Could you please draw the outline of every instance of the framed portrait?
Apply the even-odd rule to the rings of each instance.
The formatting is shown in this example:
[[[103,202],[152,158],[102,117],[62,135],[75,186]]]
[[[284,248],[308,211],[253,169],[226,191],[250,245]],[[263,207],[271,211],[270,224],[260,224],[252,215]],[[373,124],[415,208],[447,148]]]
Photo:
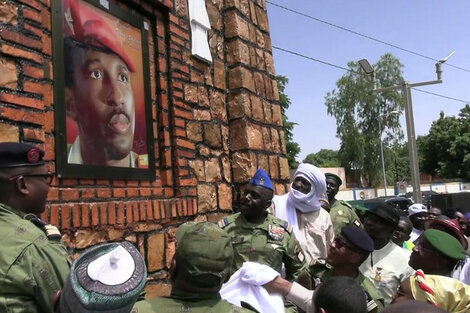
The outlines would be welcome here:
[[[53,48],[56,148],[57,173],[59,177],[133,179],[153,179],[155,175],[155,162],[150,89],[148,38],[149,26],[142,17],[134,13],[106,0],[59,0],[52,2],[53,25],[52,23]]]

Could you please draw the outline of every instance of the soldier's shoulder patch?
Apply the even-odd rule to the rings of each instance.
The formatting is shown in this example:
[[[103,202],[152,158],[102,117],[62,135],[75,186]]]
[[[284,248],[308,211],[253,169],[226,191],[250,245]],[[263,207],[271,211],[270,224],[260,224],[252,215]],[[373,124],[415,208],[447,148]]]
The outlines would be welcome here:
[[[353,207],[347,202],[343,200],[340,200],[340,203],[343,205],[349,207],[347,208],[353,209]]]
[[[360,227],[361,226],[361,222],[359,220],[355,219],[353,223],[356,227]]]
[[[39,218],[35,216],[31,218],[28,218],[32,223],[45,232],[48,239],[61,239],[61,234],[57,227],[54,226],[43,221]]]
[[[284,237],[285,231],[285,229],[276,225],[270,224],[269,223],[268,230],[269,237],[275,240],[281,241]]]
[[[228,218],[224,218],[218,222],[218,226],[221,228],[223,228],[230,224],[230,222]]]

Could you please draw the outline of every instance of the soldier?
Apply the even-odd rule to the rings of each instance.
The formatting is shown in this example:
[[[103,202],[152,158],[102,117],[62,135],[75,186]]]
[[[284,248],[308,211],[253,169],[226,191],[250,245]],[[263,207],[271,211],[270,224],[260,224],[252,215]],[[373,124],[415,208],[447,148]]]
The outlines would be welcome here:
[[[48,190],[54,175],[43,160],[44,151],[24,143],[0,143],[0,236],[2,240],[2,251],[0,255],[0,312],[9,312],[13,313],[26,312],[53,312],[52,298],[54,294],[62,288],[69,272],[71,264],[65,247],[61,242],[61,235],[57,228],[42,221],[38,216],[44,211]]]
[[[342,227],[348,224],[363,228],[361,222],[359,218],[352,207],[345,201],[341,200],[337,200],[335,197],[339,190],[339,188],[342,184],[342,181],[340,177],[334,174],[330,173],[325,173],[327,188],[326,194],[327,193],[329,204],[329,211],[333,225],[334,233],[337,234],[340,232]]]
[[[237,312],[242,313],[253,312],[247,309],[237,307],[221,299],[219,292],[223,283],[228,280],[233,259],[233,250],[229,235],[215,224],[208,222],[197,223],[193,222],[187,222],[179,227],[176,233],[177,244],[176,251],[171,267],[171,276],[172,288],[170,297],[158,297],[137,302],[131,313],[153,312],[166,313],[179,313],[183,312],[200,313],[206,312],[221,313]]]
[[[304,255],[287,222],[277,218],[266,211],[271,205],[271,200],[273,196],[273,187],[269,176],[264,170],[258,169],[256,173],[245,190],[245,195],[241,198],[239,207],[240,212],[223,219],[217,224],[222,228],[232,237],[232,242],[234,250],[234,260],[232,268],[232,273],[241,268],[244,262],[248,261],[255,262],[267,265],[281,273],[282,264],[285,264],[287,280],[296,280],[301,272],[306,270],[306,265]]]
[[[367,299],[367,312],[380,312],[384,307],[384,301],[383,297],[379,295],[377,289],[371,281],[359,272],[358,268],[374,249],[374,245],[373,240],[369,237],[365,231],[355,226],[347,225],[342,228],[340,234],[337,235],[331,245],[326,259],[318,259],[315,265],[311,266],[311,275],[315,282],[314,286],[316,287],[322,282],[336,276],[345,276],[353,278],[366,291]]]

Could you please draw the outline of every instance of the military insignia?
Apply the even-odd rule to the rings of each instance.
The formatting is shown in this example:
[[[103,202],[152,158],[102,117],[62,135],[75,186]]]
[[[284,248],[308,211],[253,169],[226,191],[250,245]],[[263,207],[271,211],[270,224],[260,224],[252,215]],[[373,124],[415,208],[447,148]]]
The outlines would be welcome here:
[[[355,219],[353,223],[356,227],[360,227],[361,225],[360,220],[359,222],[356,218],[356,221]]]
[[[44,228],[46,232],[47,237],[50,239],[61,239],[61,234],[57,227],[54,226],[50,224],[48,224],[44,226]]]
[[[381,267],[377,267],[375,271],[375,274],[374,281],[378,283],[381,282],[382,278],[381,275],[382,269]]]
[[[302,252],[300,251],[297,256],[300,261],[301,261],[302,263],[305,258]]]
[[[225,218],[223,219],[218,222],[218,226],[221,228],[223,228],[228,225],[230,224],[227,218]]]
[[[183,305],[181,307],[181,311],[179,312],[184,313],[191,312],[191,308],[189,306]]]
[[[38,149],[34,148],[30,150],[29,150],[27,154],[27,159],[29,163],[37,163],[39,161],[40,157],[40,153]]]
[[[338,213],[338,215],[341,215],[339,216],[343,215],[343,211],[341,210],[339,210]]]
[[[285,232],[284,228],[273,225],[270,224],[268,228],[268,233],[270,237],[271,238],[279,241],[283,239],[284,237]]]
[[[16,228],[16,232],[22,234],[26,232],[27,230],[28,229],[24,226],[20,226]]]
[[[259,183],[260,186],[264,186],[265,182],[264,178],[260,178]]]

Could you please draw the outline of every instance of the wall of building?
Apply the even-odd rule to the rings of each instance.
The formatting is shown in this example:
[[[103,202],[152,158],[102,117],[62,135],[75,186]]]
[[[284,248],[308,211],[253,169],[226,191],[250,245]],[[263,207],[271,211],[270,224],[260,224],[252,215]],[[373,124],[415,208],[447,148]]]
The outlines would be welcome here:
[[[149,274],[148,297],[169,293],[168,271],[174,251],[174,234],[177,225],[188,220],[205,220],[216,221],[231,211],[237,190],[243,187],[258,167],[265,168],[274,179],[277,193],[282,193],[286,190],[289,174],[273,60],[265,0],[206,0],[211,28],[208,35],[213,63],[204,63],[191,56],[191,43],[188,14],[187,0],[119,0],[121,6],[143,16],[152,26],[149,38],[153,133],[155,138],[156,180],[54,178],[48,197],[48,204],[42,218],[59,227],[72,256],[77,256],[83,249],[100,242],[128,240],[136,244],[146,259]],[[45,157],[54,172],[56,163],[54,107],[64,104],[61,99],[54,99],[53,90],[54,79],[53,74],[51,0],[4,0],[0,7],[0,141],[22,141],[34,143],[46,151]]]

